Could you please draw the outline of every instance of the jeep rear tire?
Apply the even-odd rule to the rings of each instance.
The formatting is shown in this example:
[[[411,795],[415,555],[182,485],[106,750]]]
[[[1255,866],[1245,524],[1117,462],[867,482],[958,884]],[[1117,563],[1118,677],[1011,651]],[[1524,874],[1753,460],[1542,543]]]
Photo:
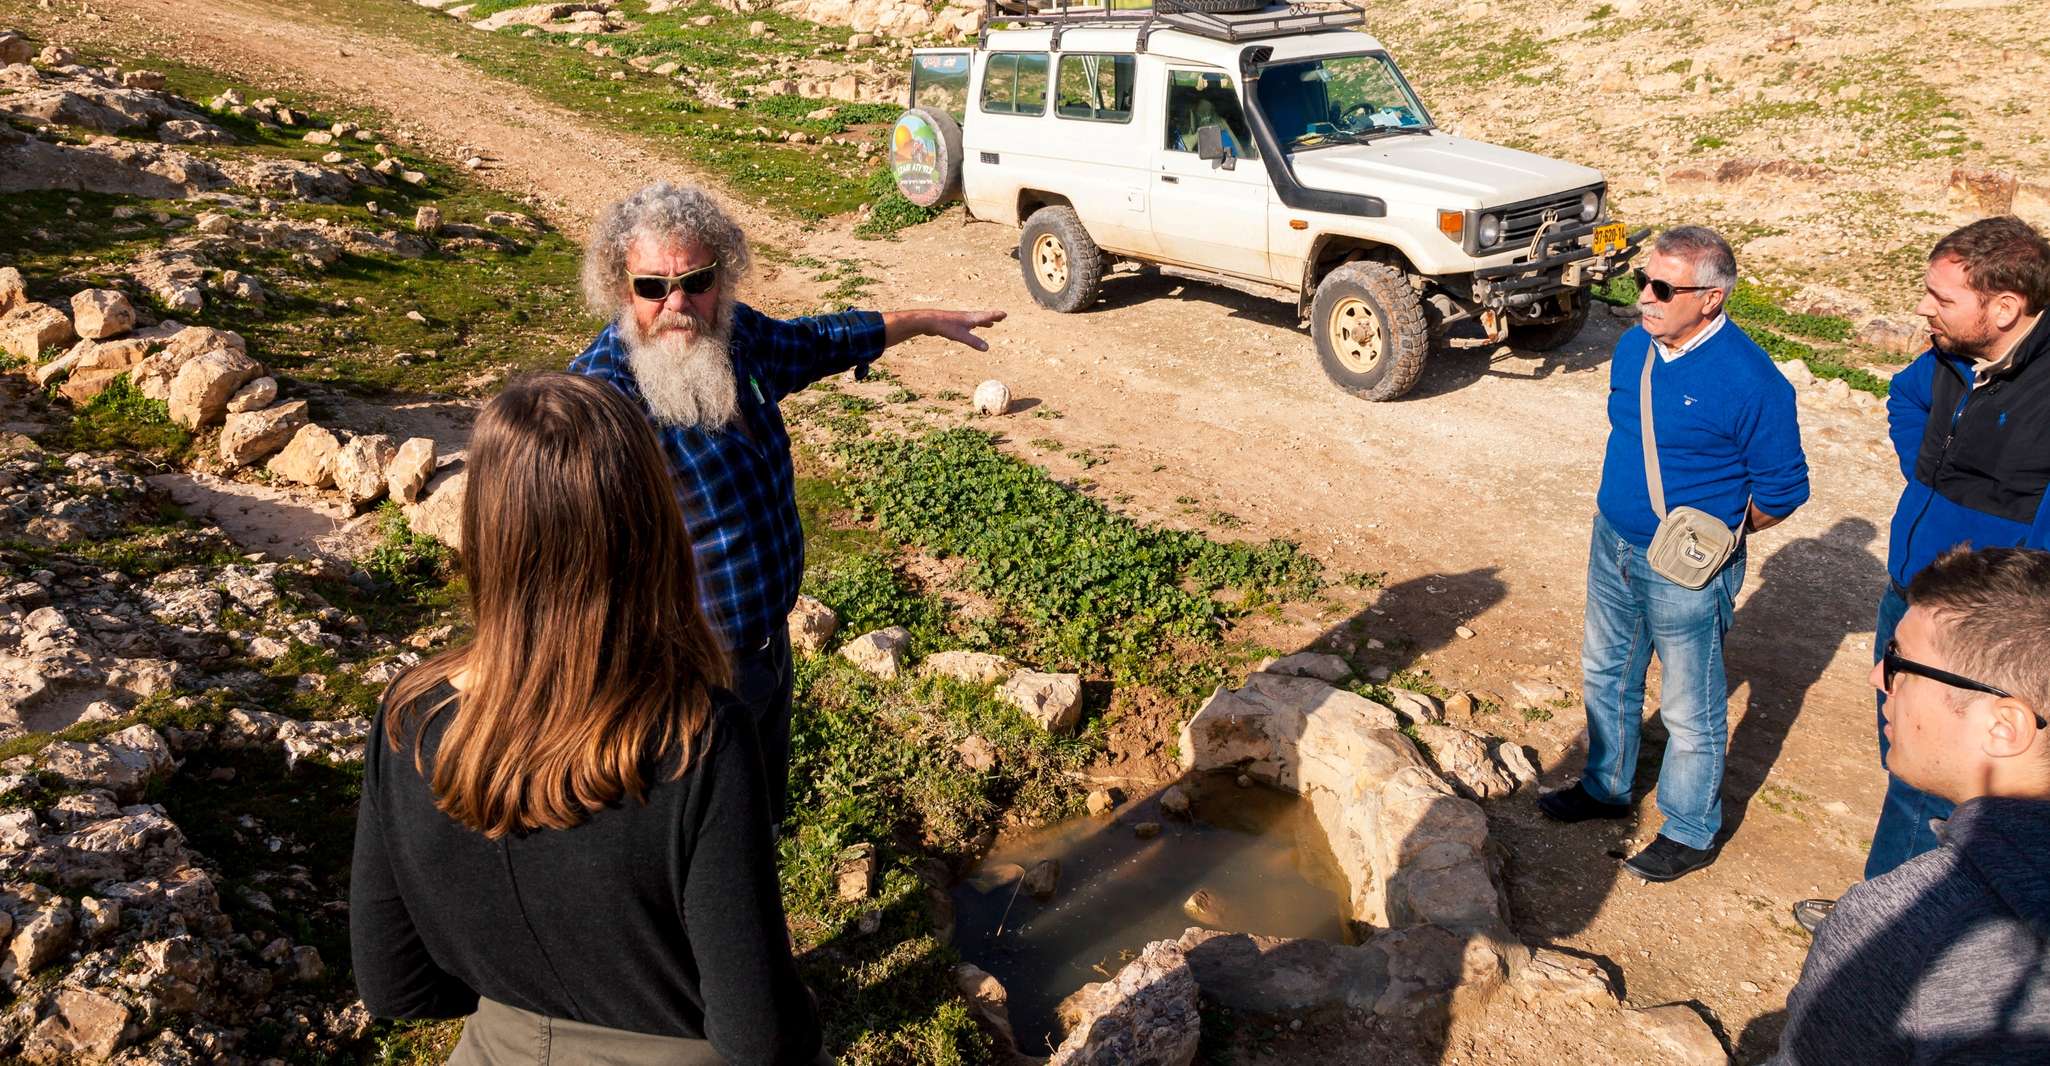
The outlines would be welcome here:
[[[1573,306],[1564,319],[1555,322],[1532,324],[1511,323],[1509,341],[1512,346],[1530,352],[1550,352],[1566,346],[1582,331],[1589,317],[1591,297],[1584,291],[1569,295]]]
[[[1026,288],[1039,305],[1063,313],[1076,312],[1094,303],[1099,293],[1105,259],[1072,207],[1048,206],[1035,211],[1024,226],[1019,245],[1019,259]]]
[[[1377,262],[1355,261],[1336,267],[1319,282],[1311,308],[1311,330],[1323,369],[1332,382],[1359,397],[1372,401],[1392,400],[1406,393],[1419,377],[1431,347],[1422,298],[1399,268]]]

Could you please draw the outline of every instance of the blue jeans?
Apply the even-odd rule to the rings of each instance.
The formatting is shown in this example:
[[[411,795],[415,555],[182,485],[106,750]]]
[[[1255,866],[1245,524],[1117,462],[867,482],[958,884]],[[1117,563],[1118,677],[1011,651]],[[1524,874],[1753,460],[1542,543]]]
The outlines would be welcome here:
[[[1630,804],[1637,761],[1648,667],[1655,652],[1663,669],[1660,712],[1668,737],[1657,785],[1657,804],[1665,819],[1660,834],[1697,850],[1712,848],[1721,823],[1721,790],[1727,746],[1727,688],[1722,641],[1734,617],[1734,602],[1747,570],[1746,549],[1742,546],[1722,570],[1701,590],[1689,590],[1651,572],[1642,549],[1629,542],[1597,513],[1590,550],[1582,657],[1589,746],[1582,786],[1594,800]]]
[[[1947,819],[1953,811],[1953,803],[1921,791],[1889,774],[1887,789],[1863,875],[1868,880],[1879,877],[1918,856],[1936,849],[1941,844],[1928,824],[1933,819]],[[1892,639],[1908,605],[1899,588],[1890,584],[1880,603],[1875,627],[1874,654],[1875,662]],[[1884,768],[1890,746],[1884,731],[1884,691],[1877,693],[1880,758]]]

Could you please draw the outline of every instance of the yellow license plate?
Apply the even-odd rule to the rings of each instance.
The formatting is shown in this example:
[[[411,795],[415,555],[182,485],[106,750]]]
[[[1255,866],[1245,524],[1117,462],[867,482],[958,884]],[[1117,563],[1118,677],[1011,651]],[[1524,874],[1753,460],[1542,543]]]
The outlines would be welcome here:
[[[1627,238],[1624,223],[1617,222],[1598,226],[1593,230],[1591,248],[1592,253],[1598,256],[1607,254],[1612,251],[1622,251],[1627,245]]]

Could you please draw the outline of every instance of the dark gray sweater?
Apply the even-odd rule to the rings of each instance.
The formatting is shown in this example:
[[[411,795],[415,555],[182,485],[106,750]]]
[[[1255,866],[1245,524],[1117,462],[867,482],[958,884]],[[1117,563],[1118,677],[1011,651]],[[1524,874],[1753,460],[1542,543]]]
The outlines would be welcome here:
[[[1791,995],[1777,1066],[1920,1064],[2050,1064],[2050,802],[1983,798],[1963,803],[1939,829],[1943,847],[1848,891],[1818,931],[1798,984]]]
[[[599,812],[574,829],[528,832],[491,841],[442,814],[406,743],[394,754],[386,745],[386,715],[379,712],[367,744],[351,885],[351,944],[358,989],[373,1015],[400,1018],[457,1017],[475,1010],[478,995],[543,1015],[635,1032],[708,1039],[719,1054],[735,1064],[810,1063],[820,1051],[820,1032],[814,1010],[791,959],[755,736],[743,709],[722,691],[715,699],[710,730],[688,772],[671,781],[672,757],[640,806],[629,801]],[[425,765],[430,769],[448,711],[424,737]],[[446,687],[423,697],[429,704],[451,694]]]

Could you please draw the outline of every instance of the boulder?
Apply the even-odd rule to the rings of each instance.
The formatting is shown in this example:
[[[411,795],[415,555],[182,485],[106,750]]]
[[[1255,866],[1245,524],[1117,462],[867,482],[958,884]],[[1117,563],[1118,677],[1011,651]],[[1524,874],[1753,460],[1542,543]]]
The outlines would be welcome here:
[[[227,402],[226,409],[230,415],[258,411],[271,405],[276,399],[278,392],[278,383],[274,377],[266,375],[252,380],[234,393]]]
[[[75,294],[71,301],[74,329],[80,337],[91,340],[107,339],[129,331],[135,325],[135,311],[127,296],[119,291],[104,289],[88,289]]]
[[[352,438],[341,449],[336,459],[334,475],[335,486],[343,495],[351,507],[359,511],[385,494],[387,480],[387,472],[398,450],[389,437],[382,434],[367,434]]]
[[[837,895],[842,901],[854,901],[867,898],[872,893],[879,866],[876,850],[872,844],[861,843],[842,850],[835,857],[834,875]]]
[[[816,655],[822,652],[839,626],[838,620],[833,611],[822,602],[810,596],[800,594],[787,619],[790,644],[795,650],[806,655]]]
[[[1186,791],[1178,785],[1171,785],[1160,793],[1159,806],[1164,812],[1174,817],[1188,817],[1192,808],[1192,800]]]
[[[1008,1012],[1007,992],[1000,981],[982,969],[970,963],[960,963],[953,969],[952,976],[956,989],[967,1000],[972,1014],[998,1041],[1000,1050],[1015,1050],[1015,1039]]]
[[[45,304],[28,302],[18,304],[0,318],[0,350],[26,362],[37,362],[47,348],[68,345],[76,338],[71,321],[61,310]]]
[[[27,301],[25,280],[18,269],[13,267],[0,267],[0,315]]]
[[[405,514],[410,528],[417,534],[430,536],[457,551],[461,550],[461,518],[467,481],[467,471],[456,471],[439,480],[439,484],[430,484],[428,494],[420,503],[406,507]]]
[[[175,759],[163,738],[148,726],[138,724],[93,742],[58,741],[46,746],[36,758],[39,768],[66,785],[80,788],[103,789],[128,800],[138,797],[145,786],[171,769]]]
[[[181,366],[192,359],[211,352],[225,350],[246,355],[247,347],[245,339],[239,333],[207,327],[192,326],[176,331],[167,342],[163,353],[173,359]]]
[[[1062,866],[1057,859],[1046,859],[1035,863],[1022,875],[1021,890],[1035,899],[1043,902],[1051,898],[1058,888]]]
[[[948,677],[967,684],[992,685],[1001,681],[1017,667],[1004,657],[988,653],[960,650],[951,650],[936,653],[925,658],[920,664],[920,672]]]
[[[1326,653],[1300,652],[1276,660],[1263,668],[1263,672],[1293,676],[1310,677],[1335,685],[1345,681],[1353,672],[1350,664],[1340,656]]]
[[[75,405],[85,405],[120,378],[126,374],[125,370],[114,368],[81,369],[74,367],[70,375],[60,388],[59,393]]]
[[[57,960],[72,943],[75,929],[75,918],[71,907],[60,898],[51,898],[29,913],[14,912],[14,932],[0,958],[0,980],[14,986],[47,964]]]
[[[172,382],[168,402],[171,419],[189,429],[196,429],[220,420],[227,414],[227,401],[248,382],[261,375],[262,366],[247,356],[229,349],[220,349],[195,358],[179,368]]]
[[[1194,1060],[1200,1037],[1198,986],[1181,948],[1173,941],[1152,942],[1110,981],[1087,985],[1061,1003],[1058,1011],[1067,1035],[1048,1061],[1048,1066],[1122,1066],[1143,1063],[1153,1066],[1187,1066]]]
[[[398,447],[386,471],[386,489],[388,497],[402,504],[410,504],[418,501],[435,468],[435,446],[432,439],[423,437],[409,438]]]
[[[72,372],[79,365],[80,357],[75,349],[38,366],[31,374],[38,388],[46,388],[53,382],[60,380]]]
[[[973,408],[977,414],[985,416],[997,416],[1008,412],[1012,396],[1008,388],[1003,382],[992,379],[980,383],[975,390],[972,399]]]
[[[971,734],[955,745],[954,750],[964,767],[975,772],[984,772],[994,768],[997,763],[997,752],[993,745],[986,739],[978,735]]]
[[[1516,783],[1499,769],[1490,755],[1488,739],[1455,727],[1422,722],[1413,726],[1418,740],[1441,776],[1452,782],[1464,796],[1483,800],[1505,795],[1515,790]]]
[[[1625,1024],[1645,1036],[1667,1053],[1668,1061],[1678,1066],[1726,1066],[1730,1059],[1717,1036],[1700,1014],[1686,1004],[1674,1003],[1658,1006],[1625,1010],[1622,1014]]]
[[[1332,1009],[1371,1010],[1386,985],[1385,958],[1363,948],[1321,940],[1276,938],[1190,927],[1178,941],[1204,998],[1229,1010],[1267,1016],[1314,1013]]]
[[[105,369],[125,371],[140,363],[158,342],[157,338],[134,335],[114,340],[81,340],[69,350],[79,358],[75,368],[79,371]]]
[[[22,1061],[38,1066],[63,1062],[103,1062],[111,1058],[124,1042],[131,1016],[130,1008],[116,999],[88,989],[64,987],[51,1000],[52,1010],[29,1034],[22,1046]]]
[[[1066,733],[1072,731],[1079,720],[1083,704],[1081,679],[1078,674],[1051,674],[1025,669],[1017,672],[1001,687],[1000,694],[1050,733]]]
[[[282,448],[300,428],[308,424],[307,403],[302,400],[273,406],[261,410],[228,414],[220,439],[220,456],[231,469],[250,464]]]
[[[1619,1004],[1618,996],[1607,975],[1595,961],[1546,948],[1538,948],[1519,970],[1508,988],[1518,1003],[1534,1008],[1561,1005],[1614,1010]]]
[[[26,850],[36,845],[42,838],[41,828],[32,809],[18,808],[0,813],[0,852],[14,852]]]
[[[846,643],[840,650],[841,656],[865,672],[884,680],[895,679],[903,666],[911,635],[903,626],[893,626],[885,629],[864,634]]]
[[[431,205],[424,205],[417,209],[414,224],[415,231],[423,236],[432,237],[439,231],[442,220],[441,213],[438,207]]]
[[[269,460],[265,468],[274,475],[296,483],[317,488],[333,487],[336,462],[342,445],[332,432],[315,424],[309,423],[298,428],[281,450]]]

